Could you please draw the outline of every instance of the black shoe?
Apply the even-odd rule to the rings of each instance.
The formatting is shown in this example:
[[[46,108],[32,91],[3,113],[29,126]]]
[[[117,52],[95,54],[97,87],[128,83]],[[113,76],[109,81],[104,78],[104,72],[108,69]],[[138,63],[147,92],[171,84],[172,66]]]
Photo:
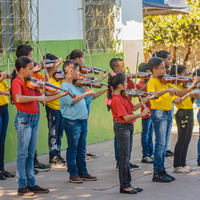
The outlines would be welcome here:
[[[27,196],[33,196],[34,194],[35,193],[31,191],[26,187],[22,188],[18,188],[18,195]]]
[[[120,188],[120,193],[134,194],[138,193],[137,192],[137,189],[135,189],[128,191],[121,189]]]
[[[0,170],[3,175],[8,178],[12,178],[16,176],[15,175],[9,172],[4,169],[2,170]]]
[[[63,158],[56,156],[54,156],[51,160],[50,158],[49,164],[53,167],[61,167],[66,166],[66,163]]]
[[[144,163],[153,163],[154,161],[150,156],[146,156],[144,157],[143,157],[141,162]]]
[[[169,157],[174,156],[174,153],[170,150],[166,150],[165,155],[165,157]]]
[[[35,162],[34,163],[34,168],[40,172],[43,172],[48,171],[52,168],[48,165],[47,165],[40,163],[37,161]]]
[[[200,166],[200,162],[198,162],[198,166]]]
[[[6,180],[6,178],[1,172],[0,170],[0,180]]]
[[[33,192],[36,193],[48,193],[49,191],[49,189],[44,189],[40,187],[37,185],[36,186],[30,187],[28,185],[28,189]]]
[[[154,173],[153,176],[152,181],[155,182],[171,182],[172,181],[171,178],[170,178],[162,172],[161,172],[157,174]]]
[[[143,189],[139,187],[135,188],[137,191],[138,192],[144,191],[143,190]]]
[[[164,170],[163,173],[165,175],[171,179],[173,182],[175,179],[176,178],[172,176],[167,173],[168,172]]]
[[[86,156],[93,158],[97,158],[97,155],[90,153],[89,153],[85,155],[88,155]]]
[[[59,157],[59,161],[63,166],[67,166],[67,164],[65,160],[60,156]]]
[[[134,164],[130,163],[130,171],[131,169],[134,170],[140,170],[141,168],[141,166]]]

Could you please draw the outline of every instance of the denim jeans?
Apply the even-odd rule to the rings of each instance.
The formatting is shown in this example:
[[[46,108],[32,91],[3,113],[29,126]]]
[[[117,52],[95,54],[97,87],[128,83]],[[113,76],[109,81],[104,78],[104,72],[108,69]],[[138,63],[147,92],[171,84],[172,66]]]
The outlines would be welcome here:
[[[36,150],[39,122],[39,113],[37,114],[31,114],[19,111],[18,111],[16,116],[15,119],[14,123],[17,134],[18,147],[17,160],[17,168],[18,184],[19,188],[22,188],[28,186],[32,187],[36,185],[35,181],[34,168],[34,157]]]
[[[164,164],[165,160],[165,152],[167,144],[167,140],[170,134],[171,130],[172,118],[171,111],[167,111],[157,110],[152,109],[152,113],[151,116],[153,124],[155,135],[155,139],[154,158],[154,173],[156,173],[156,174],[165,170]]]
[[[87,130],[87,119],[81,120],[72,120],[65,118],[63,118],[63,127],[65,131],[67,139],[68,146],[66,154],[67,165],[68,167],[68,171],[70,174],[71,175],[81,175],[89,173],[87,171],[85,157],[86,146]]]
[[[133,138],[133,131],[134,129],[133,124],[129,124],[116,122],[114,124],[114,132],[119,145],[119,158],[120,156],[119,165],[119,172],[120,188],[122,189],[130,187],[131,185],[130,163],[130,158],[131,154],[130,153],[132,148]]]
[[[7,103],[6,105],[0,106],[0,169],[4,169],[4,155],[5,145],[5,141],[7,130],[9,120],[8,105]]]
[[[177,113],[176,114],[176,120],[178,131],[178,138],[177,142],[175,146],[174,153],[174,167],[185,167],[186,165],[186,158],[189,145],[192,135],[194,120],[193,113],[193,109],[178,109]]]
[[[200,163],[200,108],[197,114],[197,117],[199,125],[199,136],[197,148],[198,155],[197,158],[197,162]]]
[[[46,111],[48,122],[48,127],[49,131],[48,135],[49,153],[49,158],[52,159],[53,159],[54,156],[60,156],[61,144],[61,140],[63,136],[63,118],[61,114],[60,110],[56,110],[49,108],[51,107],[46,106]]]
[[[142,119],[142,131],[141,138],[142,150],[143,148],[142,152],[144,157],[147,156],[151,156],[153,153],[153,139],[152,141],[153,133],[153,128],[152,119],[150,118],[145,118],[147,119]]]

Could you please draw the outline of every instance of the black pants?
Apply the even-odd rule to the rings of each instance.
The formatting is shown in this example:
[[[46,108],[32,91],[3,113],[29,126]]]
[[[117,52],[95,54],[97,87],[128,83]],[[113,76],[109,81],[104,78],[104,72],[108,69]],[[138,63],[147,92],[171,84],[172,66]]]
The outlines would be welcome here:
[[[186,159],[188,147],[191,139],[193,128],[193,120],[194,122],[193,113],[193,109],[179,109],[176,114],[176,120],[178,131],[178,139],[175,147],[174,154],[174,168],[183,166],[182,167],[186,166]]]
[[[120,188],[122,189],[127,188],[131,186],[130,181],[131,183],[130,164],[130,158],[133,140],[132,138],[134,127],[133,129],[133,124],[120,123],[116,122],[114,124],[114,130],[115,136],[118,142],[119,146],[119,158],[120,156],[119,163],[119,172]]]

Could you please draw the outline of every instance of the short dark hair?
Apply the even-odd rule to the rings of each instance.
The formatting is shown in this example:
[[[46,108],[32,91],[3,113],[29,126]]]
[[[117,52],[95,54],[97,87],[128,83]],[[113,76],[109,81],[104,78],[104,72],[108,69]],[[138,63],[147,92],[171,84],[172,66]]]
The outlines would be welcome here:
[[[180,74],[185,70],[187,69],[187,67],[183,65],[177,65],[179,67],[177,69],[177,73]],[[175,66],[174,64],[171,68],[169,75],[174,76],[176,75],[176,65]]]
[[[148,64],[149,68],[153,74],[153,69],[158,69],[159,65],[164,61],[162,58],[158,57],[153,57],[149,60]]]
[[[50,54],[46,54],[46,59],[51,60],[57,60],[58,59],[55,55],[48,53]],[[45,56],[43,56],[43,59],[45,59]]]
[[[73,68],[73,70],[77,69],[80,65],[79,63],[71,59],[70,59],[66,61],[65,61],[63,65],[63,71],[66,75],[68,72],[66,69],[66,68],[70,69],[68,68]],[[72,64],[73,64],[73,67],[69,66]]]
[[[18,47],[16,51],[16,55],[18,59],[20,57],[23,56],[28,56],[28,55],[32,50],[33,52],[33,48],[31,46],[27,45],[22,45],[18,46]]]
[[[147,63],[144,62],[140,63],[140,64],[138,68],[138,71],[141,72],[145,72],[150,69],[149,68],[149,67]]]
[[[114,71],[114,68],[119,66],[118,61],[123,61],[123,59],[119,58],[114,58],[110,60],[110,66],[113,71]]]
[[[162,50],[157,52],[156,50],[153,54],[152,57],[159,57],[164,59],[167,58],[168,54],[169,56],[170,54],[171,53],[165,50]]]

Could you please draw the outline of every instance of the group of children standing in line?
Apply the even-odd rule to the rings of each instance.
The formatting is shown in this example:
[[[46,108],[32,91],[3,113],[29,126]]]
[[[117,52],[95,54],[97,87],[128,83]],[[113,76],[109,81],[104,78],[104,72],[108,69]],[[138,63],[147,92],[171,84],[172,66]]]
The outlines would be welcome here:
[[[114,143],[115,151],[115,156],[117,163],[116,168],[119,169],[120,191],[122,193],[134,194],[143,190],[141,187],[132,187],[130,169],[140,169],[140,166],[130,163],[133,139],[134,125],[136,119],[142,117],[142,135],[141,140],[143,151],[142,163],[153,163],[154,167],[153,182],[170,182],[176,179],[167,173],[164,166],[166,153],[173,154],[168,148],[169,137],[171,130],[173,114],[173,103],[178,109],[176,116],[176,120],[178,128],[178,140],[175,148],[174,159],[174,172],[179,173],[185,173],[189,172],[193,169],[186,165],[186,158],[188,146],[192,135],[193,117],[192,98],[198,99],[200,95],[199,91],[191,91],[200,80],[197,76],[192,85],[185,89],[178,84],[177,88],[172,84],[162,84],[159,78],[165,75],[167,66],[169,68],[171,56],[169,52],[163,51],[157,52],[157,57],[151,58],[147,64],[142,63],[139,67],[139,71],[144,72],[152,72],[151,80],[141,79],[137,86],[137,90],[141,90],[154,93],[143,99],[143,102],[133,105],[131,99],[122,95],[123,91],[127,89],[136,89],[132,81],[126,78],[124,63],[122,59],[118,58],[113,58],[110,62],[110,66],[113,71],[111,75],[108,69],[104,75],[96,81],[101,81],[108,76],[108,87],[97,92],[86,87],[75,86],[73,81],[79,78],[80,68],[84,66],[84,52],[78,49],[72,51],[63,65],[64,79],[60,80],[56,78],[55,73],[58,67],[63,61],[62,59],[57,60],[56,56],[48,53],[46,57],[49,60],[56,60],[54,67],[47,70],[50,78],[51,83],[61,88],[65,92],[57,91],[51,95],[47,90],[44,95],[38,90],[29,88],[26,84],[26,78],[34,77],[41,81],[49,77],[45,74],[44,76],[34,70],[33,57],[33,50],[30,46],[24,45],[20,45],[16,52],[17,58],[12,75],[11,84],[11,88],[9,88],[5,80],[6,74],[2,72],[0,79],[0,174],[0,180],[15,176],[4,169],[4,147],[7,128],[9,119],[7,106],[9,102],[8,96],[10,95],[11,103],[16,105],[17,111],[14,123],[17,134],[18,147],[17,160],[18,194],[25,196],[30,196],[36,193],[47,193],[50,191],[36,185],[34,167],[39,165],[38,169],[49,170],[49,166],[39,163],[36,156],[36,148],[40,114],[39,103],[45,104],[47,116],[49,133],[49,165],[57,164],[66,165],[66,163],[61,156],[61,139],[63,135],[63,129],[66,133],[68,146],[66,154],[67,167],[70,175],[68,180],[73,183],[81,183],[84,181],[96,181],[97,177],[90,174],[87,170],[85,158],[86,154],[87,122],[90,111],[90,105],[92,100],[107,92],[106,102],[108,109],[112,111],[115,137]],[[187,77],[188,73],[186,66],[178,65],[178,75]],[[155,147],[153,152],[153,140],[152,142],[153,130],[155,133]],[[134,114],[132,113],[141,107],[141,114]],[[176,66],[173,66],[170,73],[174,75]],[[159,53],[165,57],[159,57]],[[197,163],[200,163],[200,155]],[[146,104],[145,109],[142,103]],[[69,95],[69,93],[74,94],[74,96]],[[35,69],[40,67],[36,66]]]

